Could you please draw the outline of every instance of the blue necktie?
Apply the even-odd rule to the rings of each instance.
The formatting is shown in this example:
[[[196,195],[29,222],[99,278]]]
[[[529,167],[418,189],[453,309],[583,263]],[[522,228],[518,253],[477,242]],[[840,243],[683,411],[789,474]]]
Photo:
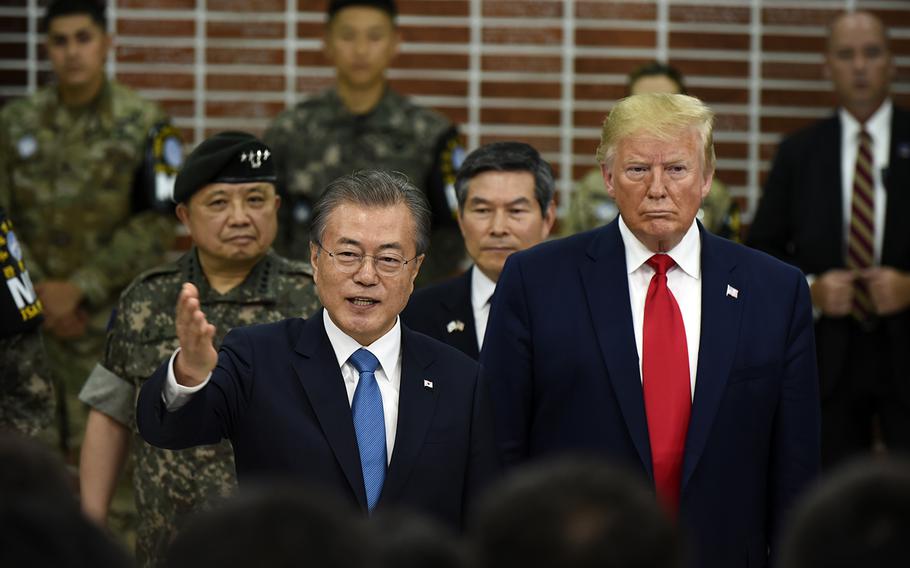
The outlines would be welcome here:
[[[349,360],[359,373],[359,380],[353,397],[352,406],[353,419],[359,450],[368,507],[371,512],[378,502],[383,486],[387,463],[386,455],[386,441],[382,397],[374,373],[379,365],[378,359],[368,350],[361,348],[352,354]]]

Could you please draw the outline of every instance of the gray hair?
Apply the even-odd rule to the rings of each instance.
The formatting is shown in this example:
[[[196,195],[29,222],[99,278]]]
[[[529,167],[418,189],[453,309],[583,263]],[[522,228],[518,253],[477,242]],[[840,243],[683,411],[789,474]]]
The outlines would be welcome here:
[[[542,215],[546,215],[546,211],[553,199],[555,190],[555,184],[551,167],[532,146],[524,143],[507,141],[491,143],[480,147],[469,154],[456,174],[455,191],[459,210],[463,211],[466,203],[469,183],[472,178],[487,171],[514,172],[527,172],[533,174],[535,185],[535,197],[540,207]]]
[[[334,179],[327,187],[313,209],[313,218],[310,231],[310,242],[321,245],[329,216],[339,206],[345,203],[351,203],[367,207],[390,207],[402,203],[406,205],[414,221],[416,254],[420,255],[425,253],[429,247],[431,226],[431,212],[426,196],[407,179],[402,173],[377,170],[363,170]]]

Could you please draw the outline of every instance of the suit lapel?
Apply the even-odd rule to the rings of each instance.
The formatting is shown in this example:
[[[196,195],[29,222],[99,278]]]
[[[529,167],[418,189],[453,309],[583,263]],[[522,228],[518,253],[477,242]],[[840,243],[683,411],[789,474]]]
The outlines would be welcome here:
[[[321,427],[350,486],[364,510],[366,510],[366,496],[350,405],[348,400],[343,378],[332,347],[324,328],[323,315],[321,310],[306,322],[295,346],[296,356],[291,363],[307,395]]]
[[[822,253],[818,260],[825,266],[843,266],[846,251],[844,237],[844,216],[842,195],[843,177],[840,165],[842,152],[841,143],[841,126],[839,117],[835,116],[824,128],[815,148],[815,159],[809,161],[814,172],[812,179],[816,180],[810,187],[814,189],[815,194],[809,202],[812,207],[817,207],[820,212],[816,215],[821,231],[814,240]]]
[[[910,182],[910,115],[894,106],[891,127],[891,145],[889,153],[889,164],[883,178],[887,194],[885,229],[882,247],[881,264],[906,270],[908,266],[907,258],[910,253],[910,233],[905,229],[903,217],[910,206],[910,194],[906,185]]]
[[[616,220],[597,233],[587,251],[588,261],[581,266],[580,273],[598,341],[605,364],[631,438],[646,470],[653,475],[638,356],[634,335],[624,248],[617,224]]]
[[[732,245],[709,233],[699,225],[702,242],[702,301],[701,334],[694,396],[686,442],[681,485],[684,490],[704,450],[727,383],[738,341],[743,302],[748,300],[748,284],[739,280],[735,272],[735,262],[730,255],[724,255],[719,249]],[[729,285],[738,291],[736,299],[727,293]]]
[[[480,357],[477,342],[477,337],[471,297],[471,282],[472,268],[456,279],[449,291],[441,300],[448,321],[460,321],[464,323],[463,330],[446,331],[447,343],[467,354],[476,360]]]
[[[389,500],[396,501],[403,489],[415,464],[435,412],[439,392],[446,387],[440,378],[428,372],[433,359],[432,353],[417,343],[423,341],[413,332],[402,324],[402,366],[399,397],[398,420],[394,447],[380,502]],[[424,381],[431,381],[432,388],[427,387]]]

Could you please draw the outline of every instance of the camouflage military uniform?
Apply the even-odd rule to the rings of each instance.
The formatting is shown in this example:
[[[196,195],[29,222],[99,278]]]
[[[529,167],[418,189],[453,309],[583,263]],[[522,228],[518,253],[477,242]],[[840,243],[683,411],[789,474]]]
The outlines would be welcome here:
[[[28,244],[27,261],[35,284],[44,279],[67,280],[81,288],[90,320],[84,337],[63,342],[47,334],[45,341],[55,379],[67,387],[72,439],[81,439],[85,413],[74,396],[102,352],[106,324],[119,292],[141,271],[160,262],[173,241],[173,221],[149,210],[137,214],[139,201],[134,192],[134,178],[144,158],[149,132],[164,117],[160,108],[139,98],[134,92],[109,80],[94,101],[76,110],[63,106],[54,87],[45,88],[28,98],[11,102],[0,113],[0,202],[16,222],[18,235]]]
[[[430,282],[454,273],[465,253],[454,215],[456,204],[453,185],[456,170],[465,156],[455,128],[446,118],[434,111],[421,107],[388,88],[377,106],[367,115],[352,115],[343,104],[336,91],[331,89],[304,101],[279,115],[266,132],[263,140],[275,153],[279,190],[285,201],[280,211],[282,227],[278,245],[280,250],[295,258],[308,259],[309,222],[312,206],[332,180],[358,170],[380,168],[405,174],[411,182],[426,192],[433,215],[433,233],[430,252],[421,269],[419,282]]]
[[[133,429],[134,487],[139,520],[136,553],[140,566],[159,566],[166,547],[187,514],[199,508],[212,499],[230,493],[236,484],[232,450],[229,442],[179,451],[160,450],[143,441],[136,428],[134,409],[140,386],[178,347],[175,325],[175,305],[182,283],[191,282],[197,286],[202,307],[209,322],[216,326],[216,347],[232,327],[309,315],[319,307],[309,265],[270,253],[254,267],[242,284],[223,295],[209,287],[193,248],[177,261],[145,272],[123,293],[108,338],[103,362],[95,368],[80,395],[82,401]]]
[[[571,197],[568,215],[560,223],[560,234],[566,236],[598,227],[610,222],[619,213],[613,199],[608,196],[600,168],[588,173],[575,187]],[[698,218],[708,230],[715,234],[739,242],[740,238],[740,218],[738,209],[732,200],[725,185],[715,178],[712,184],[709,195],[703,200],[702,206],[698,214]]]
[[[35,436],[51,425],[54,406],[54,390],[45,366],[46,362],[39,327],[42,315],[42,306],[35,293],[22,254],[22,249],[13,230],[12,223],[6,216],[4,210],[0,206],[0,270],[2,270],[4,285],[0,286],[0,430],[11,429],[29,436]]]

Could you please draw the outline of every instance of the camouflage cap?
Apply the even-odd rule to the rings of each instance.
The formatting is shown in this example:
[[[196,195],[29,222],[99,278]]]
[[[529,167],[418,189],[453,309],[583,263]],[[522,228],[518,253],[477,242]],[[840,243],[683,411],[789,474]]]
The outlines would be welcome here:
[[[376,8],[385,12],[391,17],[395,18],[397,14],[397,8],[394,0],[330,0],[328,7],[328,18],[330,20],[342,9],[352,6],[364,6]]]
[[[173,195],[174,202],[186,202],[199,190],[211,183],[228,183],[237,184],[255,182],[267,182],[274,183],[277,179],[271,151],[264,143],[250,133],[231,131],[216,134],[199,144],[187,158],[176,178]]]

